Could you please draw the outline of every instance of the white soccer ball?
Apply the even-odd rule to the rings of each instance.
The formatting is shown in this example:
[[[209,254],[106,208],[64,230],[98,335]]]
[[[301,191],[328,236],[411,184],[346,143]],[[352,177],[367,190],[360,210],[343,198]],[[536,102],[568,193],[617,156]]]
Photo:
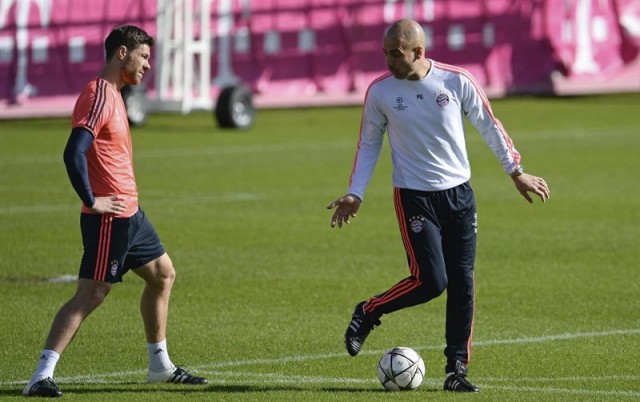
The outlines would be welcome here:
[[[377,371],[379,379],[384,388],[390,391],[408,390],[412,390],[418,387],[422,382],[426,373],[423,360],[416,351],[410,348],[402,347],[396,347],[385,352],[379,361]]]

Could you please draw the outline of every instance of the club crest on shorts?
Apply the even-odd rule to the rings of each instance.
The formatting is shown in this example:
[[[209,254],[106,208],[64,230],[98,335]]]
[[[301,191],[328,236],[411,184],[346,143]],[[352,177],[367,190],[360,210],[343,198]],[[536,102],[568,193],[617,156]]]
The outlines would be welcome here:
[[[115,276],[117,272],[118,266],[118,260],[113,260],[110,264],[110,270],[111,276]]]
[[[447,106],[450,100],[450,94],[447,90],[443,89],[436,92],[435,100],[438,105],[442,107]]]
[[[411,230],[415,233],[419,233],[424,229],[424,225],[425,219],[423,216],[414,216],[409,219],[409,221]]]

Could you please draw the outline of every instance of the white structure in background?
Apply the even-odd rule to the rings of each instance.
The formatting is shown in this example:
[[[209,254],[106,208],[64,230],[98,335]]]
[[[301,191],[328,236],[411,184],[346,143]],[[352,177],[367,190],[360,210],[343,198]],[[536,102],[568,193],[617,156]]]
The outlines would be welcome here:
[[[217,1],[218,6],[217,15],[217,35],[218,43],[217,58],[218,62],[217,77],[213,80],[213,84],[221,88],[239,84],[241,80],[233,73],[232,62],[232,29],[234,21],[232,5],[232,1],[227,0]],[[243,0],[243,8],[245,13],[249,13],[248,0]],[[248,36],[246,40],[248,43]]]
[[[217,1],[216,22],[219,47],[216,58],[218,65],[216,78],[211,80],[211,50],[213,46],[211,35],[211,14],[212,0],[158,0],[157,25],[156,96],[151,102],[150,109],[166,111],[179,111],[185,114],[193,110],[214,110],[214,103],[211,97],[212,87],[220,88],[220,93],[215,103],[215,117],[221,127],[232,128],[248,128],[253,124],[255,112],[252,102],[252,92],[242,85],[232,70],[232,53],[233,3],[229,0]],[[131,120],[136,120],[142,123],[146,115],[145,96],[136,89],[132,89],[125,97]],[[242,4],[244,9],[249,10],[249,0],[244,0]]]
[[[211,67],[210,63],[211,49],[210,19],[212,0],[186,0],[182,1],[168,0],[158,0],[157,28],[156,87],[157,93],[152,109],[178,111],[187,113],[194,109],[211,109],[213,105],[210,94],[210,85]]]

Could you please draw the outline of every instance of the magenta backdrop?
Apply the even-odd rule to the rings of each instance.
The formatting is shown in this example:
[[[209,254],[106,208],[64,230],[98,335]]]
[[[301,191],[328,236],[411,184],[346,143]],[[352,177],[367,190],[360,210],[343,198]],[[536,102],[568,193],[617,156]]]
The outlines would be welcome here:
[[[263,106],[282,104],[287,99],[299,104],[302,94],[307,104],[320,103],[322,99],[339,103],[341,99],[359,99],[371,80],[386,71],[380,47],[385,26],[395,19],[409,17],[418,20],[427,30],[427,56],[443,62],[461,65],[471,71],[492,97],[524,92],[580,93],[587,92],[640,91],[640,0],[316,0],[213,0],[211,8],[210,31],[212,35],[211,80],[220,83],[222,63],[231,67],[230,73],[254,89]],[[114,26],[126,23],[136,24],[156,36],[157,0],[1,0],[0,5],[0,117],[21,106],[38,105],[34,114],[75,95],[103,64],[103,39]],[[216,33],[230,20],[230,35],[223,38]],[[153,93],[155,76],[151,73],[145,84]],[[227,5],[232,14],[221,15]]]

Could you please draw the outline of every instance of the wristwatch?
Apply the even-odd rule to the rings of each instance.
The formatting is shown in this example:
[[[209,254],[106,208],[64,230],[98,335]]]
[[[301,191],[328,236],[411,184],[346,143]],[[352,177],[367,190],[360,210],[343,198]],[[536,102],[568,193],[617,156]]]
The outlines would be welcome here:
[[[510,174],[510,176],[514,177],[522,175],[524,171],[522,166],[520,165],[518,165]]]

